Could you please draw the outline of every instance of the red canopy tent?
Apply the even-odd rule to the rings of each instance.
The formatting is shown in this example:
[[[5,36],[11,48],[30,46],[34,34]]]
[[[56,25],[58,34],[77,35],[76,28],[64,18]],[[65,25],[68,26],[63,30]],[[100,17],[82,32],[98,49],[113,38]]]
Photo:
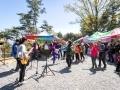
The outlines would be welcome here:
[[[37,38],[38,37],[34,34],[29,34],[24,36],[27,38],[25,39],[30,40],[36,40]]]

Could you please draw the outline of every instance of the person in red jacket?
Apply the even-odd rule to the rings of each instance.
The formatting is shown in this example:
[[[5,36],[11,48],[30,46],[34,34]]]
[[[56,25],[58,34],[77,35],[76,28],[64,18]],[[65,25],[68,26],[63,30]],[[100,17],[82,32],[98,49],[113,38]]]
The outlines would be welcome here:
[[[75,48],[74,53],[75,51],[76,62],[79,62],[80,60],[80,55],[79,57],[80,52],[80,48],[79,45],[76,45]]]
[[[97,59],[99,53],[99,49],[98,48],[97,43],[93,43],[93,45],[91,47],[91,53],[92,65],[92,69],[97,69],[96,59]]]

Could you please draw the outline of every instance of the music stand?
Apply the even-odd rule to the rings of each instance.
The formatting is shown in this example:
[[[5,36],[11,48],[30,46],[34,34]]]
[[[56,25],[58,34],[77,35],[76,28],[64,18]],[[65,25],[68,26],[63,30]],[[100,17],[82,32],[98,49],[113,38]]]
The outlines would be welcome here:
[[[36,79],[38,79],[45,76],[45,72],[47,76],[48,70],[48,68],[50,72],[55,76],[55,74],[54,73],[48,65],[48,58],[50,54],[50,51],[48,50],[44,50],[45,60],[46,58],[46,63],[43,70],[41,75]]]

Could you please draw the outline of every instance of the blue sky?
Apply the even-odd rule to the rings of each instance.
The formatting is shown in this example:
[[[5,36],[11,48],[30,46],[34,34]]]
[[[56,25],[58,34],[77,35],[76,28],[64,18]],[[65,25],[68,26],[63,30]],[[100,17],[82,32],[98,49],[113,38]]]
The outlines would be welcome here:
[[[68,32],[78,33],[80,31],[79,28],[79,24],[68,24],[72,21],[76,21],[75,20],[77,16],[73,15],[75,14],[65,12],[64,8],[64,4],[65,5],[72,2],[73,1],[75,0],[43,0],[44,6],[46,8],[46,12],[48,13],[41,15],[40,16],[38,26],[39,28],[40,26],[41,25],[43,20],[47,20],[49,24],[53,26],[54,27],[54,31],[57,32],[62,32],[64,34]],[[1,1],[0,4],[0,29],[4,30],[2,29],[6,28],[10,28],[14,26],[18,26],[20,25],[19,20],[19,16],[16,14],[22,12],[27,12],[27,5],[26,0],[0,0]]]

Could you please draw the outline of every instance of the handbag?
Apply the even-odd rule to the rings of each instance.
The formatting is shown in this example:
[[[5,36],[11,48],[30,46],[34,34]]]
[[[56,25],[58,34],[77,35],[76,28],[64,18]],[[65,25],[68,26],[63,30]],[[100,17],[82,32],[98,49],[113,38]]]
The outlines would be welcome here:
[[[29,65],[29,57],[22,57],[24,58],[21,58],[20,62],[21,60],[21,64],[25,65]]]

